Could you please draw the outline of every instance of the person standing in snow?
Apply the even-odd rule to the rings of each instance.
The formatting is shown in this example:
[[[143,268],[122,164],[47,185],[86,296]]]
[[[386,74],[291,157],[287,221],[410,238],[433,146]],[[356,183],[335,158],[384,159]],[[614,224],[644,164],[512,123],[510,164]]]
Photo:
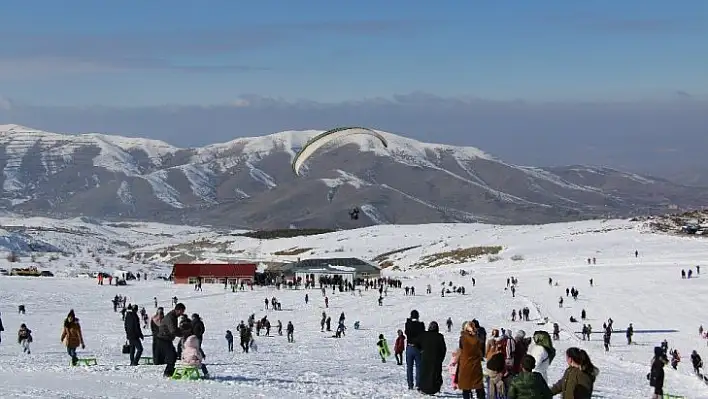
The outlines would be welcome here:
[[[634,333],[634,329],[632,323],[630,323],[626,331],[627,344],[630,345],[632,344],[632,338]]]
[[[507,372],[513,372],[516,348],[516,341],[515,341],[511,330],[507,329],[505,332],[505,336],[503,340],[504,345],[503,350],[504,351],[506,368]]]
[[[446,322],[447,327],[447,331],[450,332],[453,325],[452,319],[449,317]]]
[[[525,355],[521,361],[521,369],[519,374],[511,381],[508,393],[508,399],[551,399],[553,395],[546,382],[540,374],[532,371],[535,367],[535,359],[529,355]]]
[[[443,384],[442,372],[444,360],[447,354],[447,349],[444,337],[439,331],[439,326],[437,322],[431,321],[429,325],[428,331],[422,332],[418,337],[421,355],[420,378],[419,386],[420,392],[430,395],[433,395],[439,392]]]
[[[207,357],[206,356],[202,348],[202,344],[203,338],[205,331],[205,327],[204,323],[199,314],[196,313],[192,315],[192,324],[191,333],[196,336],[199,341],[199,347],[203,358]]]
[[[589,357],[585,351],[575,347],[570,347],[566,352],[566,358],[568,366],[562,378],[551,387],[552,394],[555,395],[562,393],[564,399],[590,399],[592,396],[594,383],[599,371],[592,363]]]
[[[612,330],[611,325],[607,325],[605,328],[605,332],[603,336],[603,340],[605,351],[609,351],[611,340]]]
[[[183,332],[179,329],[178,318],[183,315],[186,310],[185,304],[177,303],[174,309],[166,314],[159,327],[158,335],[153,338],[157,340],[158,357],[164,360],[166,366],[163,373],[164,376],[170,378],[174,373],[175,365],[177,358],[177,354],[173,343],[174,339],[181,336]]]
[[[408,340],[408,344],[406,348],[407,381],[408,387],[411,390],[420,386],[421,351],[419,339],[421,334],[426,331],[424,323],[419,320],[419,312],[416,310],[412,310],[405,324],[405,335]],[[415,377],[414,374],[414,368],[415,370]]]
[[[233,342],[234,338],[232,332],[229,330],[227,330],[225,336],[225,338],[227,342],[227,348],[228,352],[233,352]]]
[[[476,326],[474,322],[464,322],[459,344],[460,350],[457,373],[457,382],[458,388],[463,392],[463,399],[471,399],[471,394],[474,389],[477,398],[485,398],[484,381],[483,383],[482,357],[485,349]]]
[[[654,347],[654,357],[652,360],[650,372],[648,376],[650,386],[654,388],[652,399],[661,399],[663,395],[664,376],[665,377],[664,367],[668,362],[663,347]]]
[[[140,325],[140,322],[138,314],[138,306],[133,304],[133,307],[127,312],[124,325],[126,336],[130,349],[130,366],[138,366],[143,350],[143,346],[141,342],[144,338]]]
[[[2,341],[1,337],[2,335],[3,330],[4,332],[4,328],[3,326],[1,316],[0,318],[0,342]]]
[[[67,353],[71,357],[74,367],[78,362],[78,358],[76,350],[80,345],[82,349],[85,349],[85,345],[79,320],[75,317],[75,313],[73,309],[71,309],[68,314],[63,324],[62,334],[61,335],[60,340],[67,349]]]
[[[397,337],[394,344],[394,353],[397,365],[403,365],[403,354],[405,347],[405,342],[406,338],[404,335],[402,330],[397,330]]]
[[[240,335],[240,345],[243,350],[244,354],[249,352],[250,344],[251,340],[252,342],[252,332],[251,328],[243,324],[239,331]]]
[[[527,354],[529,345],[532,339],[525,337],[525,331],[519,329],[515,335],[515,345],[514,364],[512,370],[513,375],[519,374],[522,370],[522,366],[521,364],[523,359]],[[535,360],[534,362],[534,369],[535,367]]]
[[[150,324],[152,335],[152,347],[153,365],[160,365],[164,364],[164,359],[158,357],[157,340],[156,338],[159,332],[159,327],[164,317],[164,310],[162,307],[158,307],[156,313],[151,319]]]
[[[23,322],[20,327],[18,334],[18,343],[23,347],[23,352],[27,354],[31,354],[30,348],[30,344],[32,341],[31,329],[30,331],[27,327]]]
[[[294,341],[294,326],[290,320],[286,328],[287,338],[289,343],[293,343]]]
[[[532,342],[528,350],[528,354],[534,357],[536,365],[534,371],[539,373],[547,383],[548,382],[547,371],[550,364],[556,355],[556,351],[553,347],[550,335],[545,331],[539,330],[534,333]]]

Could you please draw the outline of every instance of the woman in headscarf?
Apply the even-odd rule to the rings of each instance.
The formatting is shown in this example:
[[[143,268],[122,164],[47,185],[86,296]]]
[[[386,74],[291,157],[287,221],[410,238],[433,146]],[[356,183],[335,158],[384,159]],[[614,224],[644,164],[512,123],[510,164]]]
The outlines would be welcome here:
[[[475,323],[469,322],[465,322],[462,327],[460,342],[460,353],[458,361],[458,368],[457,383],[460,390],[462,390],[464,399],[471,399],[472,392],[474,389],[477,398],[485,398],[482,365],[482,358],[485,350],[484,345],[478,336],[478,332]]]
[[[71,308],[63,324],[62,334],[60,339],[66,348],[68,353],[72,360],[72,365],[76,365],[78,361],[76,350],[80,345],[85,350],[85,346],[79,321],[75,316],[74,310]]]
[[[156,313],[151,319],[150,327],[152,332],[152,343],[153,365],[161,365],[165,364],[164,358],[160,357],[157,348],[157,342],[156,338],[159,332],[159,327],[164,317],[164,310],[162,307],[158,307]]]
[[[443,383],[442,373],[443,365],[447,350],[444,337],[439,331],[439,327],[436,321],[430,322],[428,330],[420,335],[419,340],[421,347],[421,360],[420,381],[419,390],[423,393],[433,395],[439,392]]]
[[[548,332],[541,330],[534,332],[533,341],[528,350],[528,354],[534,357],[537,365],[533,371],[538,372],[543,377],[546,382],[548,382],[547,371],[550,364],[554,359],[556,352],[553,347],[551,338]]]

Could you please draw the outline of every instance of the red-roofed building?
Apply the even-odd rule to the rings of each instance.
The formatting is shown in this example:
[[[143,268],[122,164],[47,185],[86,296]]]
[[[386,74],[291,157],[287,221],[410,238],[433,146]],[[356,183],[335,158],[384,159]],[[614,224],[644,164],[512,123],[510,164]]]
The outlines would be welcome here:
[[[172,277],[175,284],[196,284],[201,278],[201,282],[205,284],[215,283],[222,284],[239,284],[243,281],[253,282],[257,268],[257,264],[176,264],[173,266]]]

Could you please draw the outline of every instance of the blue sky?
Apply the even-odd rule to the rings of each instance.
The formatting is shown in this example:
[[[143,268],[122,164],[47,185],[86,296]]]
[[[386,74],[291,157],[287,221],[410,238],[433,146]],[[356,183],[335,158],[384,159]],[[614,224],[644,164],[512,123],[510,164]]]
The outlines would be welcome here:
[[[429,1],[391,0],[324,1],[314,0],[203,1],[199,2],[153,0],[138,2],[80,0],[0,1],[0,97],[19,103],[49,106],[143,106],[173,104],[201,105],[238,103],[243,95],[337,103],[423,91],[445,97],[467,96],[493,100],[523,99],[532,101],[646,99],[686,93],[692,96],[706,96],[708,87],[708,1],[618,1],[524,0],[503,2],[446,0]]]

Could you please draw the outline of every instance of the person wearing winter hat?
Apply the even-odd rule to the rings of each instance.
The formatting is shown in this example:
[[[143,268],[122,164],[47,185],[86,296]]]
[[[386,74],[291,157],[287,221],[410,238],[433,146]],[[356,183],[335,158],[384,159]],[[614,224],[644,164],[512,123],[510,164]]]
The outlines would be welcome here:
[[[515,375],[520,373],[522,369],[522,360],[528,351],[528,347],[530,343],[531,339],[528,339],[524,336],[526,335],[524,330],[518,330],[515,335],[514,339],[515,343],[514,362],[512,372]]]
[[[383,363],[386,363],[386,357],[390,356],[390,351],[386,340],[383,334],[379,334],[378,340],[377,344],[378,352]]]
[[[421,347],[419,339],[421,335],[425,332],[425,324],[419,320],[419,312],[416,310],[412,310],[410,314],[410,318],[407,319],[405,325],[405,335],[408,339],[408,343],[406,349],[407,383],[409,389],[418,389],[420,385],[421,351]]]
[[[547,382],[547,371],[550,364],[553,360],[555,358],[556,352],[552,345],[552,341],[548,332],[541,330],[534,332],[533,341],[528,350],[528,354],[534,357],[536,361],[536,367],[534,371],[539,372]]]

